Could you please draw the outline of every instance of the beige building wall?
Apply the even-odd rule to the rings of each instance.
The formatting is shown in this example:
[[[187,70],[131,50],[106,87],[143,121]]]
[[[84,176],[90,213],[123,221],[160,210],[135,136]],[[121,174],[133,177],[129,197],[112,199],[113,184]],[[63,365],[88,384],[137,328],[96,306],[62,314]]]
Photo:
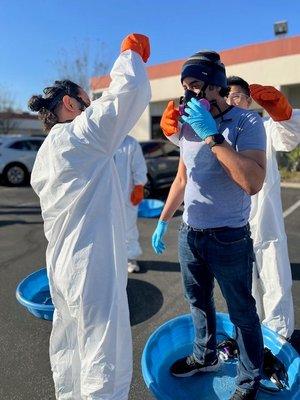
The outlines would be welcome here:
[[[152,102],[165,101],[182,96],[183,91],[182,86],[180,82],[180,75],[159,79],[155,79],[150,81],[152,93]]]
[[[231,65],[226,68],[227,72],[227,76],[234,75],[238,75],[242,77],[250,83],[256,83],[266,85],[278,86],[289,85],[300,83],[300,55],[290,55],[292,56],[279,57],[270,59],[232,65]]]

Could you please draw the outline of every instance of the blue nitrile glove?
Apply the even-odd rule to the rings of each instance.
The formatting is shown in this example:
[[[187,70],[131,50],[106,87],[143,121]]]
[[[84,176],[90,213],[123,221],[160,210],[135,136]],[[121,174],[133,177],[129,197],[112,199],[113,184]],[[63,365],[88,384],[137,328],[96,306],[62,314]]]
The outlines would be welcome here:
[[[198,136],[203,140],[210,136],[214,135],[218,133],[217,125],[214,119],[209,111],[194,98],[192,98],[187,104],[188,107],[185,108],[185,112],[188,116],[183,115],[182,118],[185,122],[189,124]]]
[[[154,250],[157,254],[162,254],[164,251],[166,247],[165,243],[163,241],[163,237],[165,234],[167,230],[168,226],[168,222],[159,220],[156,228],[152,236],[152,246]]]

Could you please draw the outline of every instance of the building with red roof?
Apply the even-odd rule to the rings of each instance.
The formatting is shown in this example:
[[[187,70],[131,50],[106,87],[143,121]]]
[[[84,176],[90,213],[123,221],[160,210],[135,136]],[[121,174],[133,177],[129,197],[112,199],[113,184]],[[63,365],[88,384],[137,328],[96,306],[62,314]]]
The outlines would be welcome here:
[[[285,93],[294,107],[300,108],[300,36],[281,38],[266,42],[248,45],[232,49],[226,50],[220,52],[221,60],[226,65],[227,76],[234,75],[240,76],[250,83],[255,83],[275,86]],[[153,138],[161,137],[161,132],[159,126],[159,122],[164,109],[167,103],[171,99],[178,99],[183,93],[182,87],[180,81],[180,73],[182,65],[185,60],[179,60],[151,66],[147,68],[151,85],[152,93],[152,97],[151,102],[131,133],[135,137],[140,140],[146,140]],[[92,77],[91,84],[92,91],[94,99],[101,96],[102,92],[109,86],[110,80],[110,76]],[[195,52],[201,50],[195,48]],[[255,104],[252,107],[257,108]]]

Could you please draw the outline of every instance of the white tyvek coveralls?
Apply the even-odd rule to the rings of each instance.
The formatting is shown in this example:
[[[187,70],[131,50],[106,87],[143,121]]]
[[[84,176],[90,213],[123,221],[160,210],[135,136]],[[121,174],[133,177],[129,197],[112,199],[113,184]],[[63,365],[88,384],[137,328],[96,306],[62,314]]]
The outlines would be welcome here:
[[[280,179],[276,157],[276,151],[292,151],[300,141],[300,110],[293,110],[291,119],[287,121],[275,122],[271,119],[265,120],[264,125],[266,130],[267,140],[266,156],[267,160],[266,175],[265,181],[260,192],[251,197],[251,206],[250,223],[256,259],[256,270],[254,267],[252,292],[256,300],[258,314],[263,323],[284,337],[290,337],[294,330],[294,315],[292,293],[292,279],[287,244],[287,239],[284,226],[281,198]],[[173,143],[179,146],[179,133],[167,137]],[[258,289],[259,278],[264,292],[262,299]]]
[[[50,345],[50,357],[57,400],[99,399],[124,400],[128,398],[132,367],[132,347],[126,290],[127,274],[124,209],[122,194],[113,156],[126,135],[133,127],[150,101],[150,88],[143,61],[137,53],[127,50],[121,54],[115,63],[111,73],[112,81],[110,87],[102,96],[70,123],[56,124],[51,130],[38,153],[32,174],[31,183],[35,191],[40,197],[45,234],[48,241],[46,260],[51,293],[55,309]]]
[[[300,110],[293,110],[291,120],[279,122],[268,119],[264,124],[266,130],[267,140],[266,156],[267,160],[266,177],[261,191],[251,198],[251,208],[250,223],[256,258],[256,270],[253,275],[253,294],[256,300],[257,310],[263,323],[284,337],[290,337],[294,330],[294,315],[292,293],[292,280],[284,222],[281,202],[280,179],[276,157],[276,151],[292,151],[300,141]],[[258,288],[260,282],[263,290],[263,296],[259,295]]]
[[[132,204],[130,199],[132,191],[135,185],[144,185],[147,181],[147,168],[140,144],[132,136],[127,136],[117,151],[114,157],[121,184],[125,204],[126,226],[126,233],[127,255],[128,259],[135,259],[142,254],[142,251],[139,242],[139,234],[137,224],[137,219],[138,207]]]

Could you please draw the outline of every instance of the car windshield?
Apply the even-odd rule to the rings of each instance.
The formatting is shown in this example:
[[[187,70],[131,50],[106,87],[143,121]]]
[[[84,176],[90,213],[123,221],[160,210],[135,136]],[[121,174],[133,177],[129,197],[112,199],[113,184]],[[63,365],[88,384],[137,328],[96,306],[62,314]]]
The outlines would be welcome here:
[[[12,143],[9,147],[11,149],[27,151],[38,151],[40,147],[43,142],[43,140],[37,139],[33,140],[19,140]]]
[[[155,142],[142,142],[141,145],[144,155],[147,158],[155,158],[167,156],[170,157],[174,156],[175,157],[179,157],[180,155],[180,151],[179,147],[178,147],[172,143],[168,142],[157,142],[153,141]]]
[[[32,141],[28,141],[29,146],[32,151],[38,151],[41,146],[43,142],[43,140],[30,140]]]
[[[160,142],[144,142],[146,143],[141,143],[142,149],[145,157],[148,158],[153,158],[162,157],[164,154]]]

